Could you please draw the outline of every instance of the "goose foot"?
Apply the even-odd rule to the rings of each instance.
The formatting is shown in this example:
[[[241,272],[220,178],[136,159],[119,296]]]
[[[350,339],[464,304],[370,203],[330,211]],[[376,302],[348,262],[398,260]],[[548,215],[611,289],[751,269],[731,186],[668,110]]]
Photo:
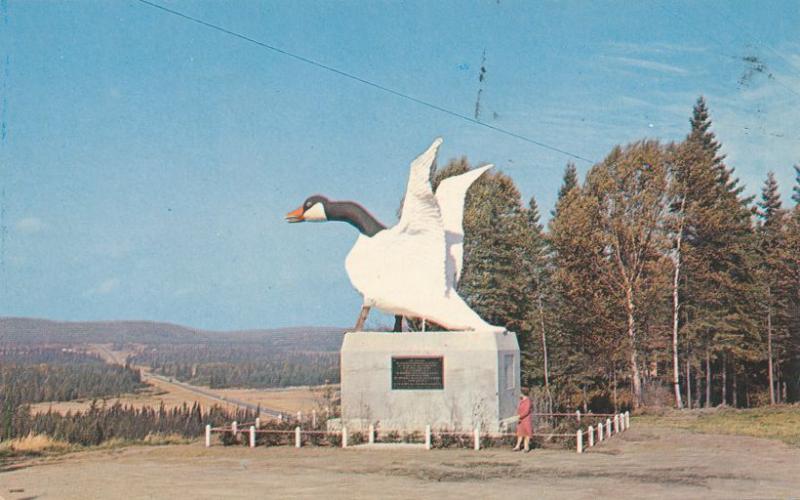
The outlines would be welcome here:
[[[402,328],[403,316],[401,315],[395,315],[395,320],[393,332],[402,332]]]
[[[353,330],[357,332],[363,330],[364,325],[368,315],[371,308],[370,306],[362,306],[357,322]]]

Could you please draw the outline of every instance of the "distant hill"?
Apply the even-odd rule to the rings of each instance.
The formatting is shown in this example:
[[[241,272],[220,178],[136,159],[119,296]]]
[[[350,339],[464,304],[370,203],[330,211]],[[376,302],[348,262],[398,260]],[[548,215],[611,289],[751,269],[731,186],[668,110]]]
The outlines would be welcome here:
[[[243,343],[252,342],[273,346],[277,349],[312,351],[337,351],[341,345],[344,329],[331,327],[297,327],[273,329],[233,331],[218,331],[202,330],[168,323],[144,321],[123,321],[67,322],[30,318],[0,317],[0,342],[7,341],[33,343],[47,342],[52,343],[128,343],[151,344],[167,343],[174,344],[186,343],[227,342]]]

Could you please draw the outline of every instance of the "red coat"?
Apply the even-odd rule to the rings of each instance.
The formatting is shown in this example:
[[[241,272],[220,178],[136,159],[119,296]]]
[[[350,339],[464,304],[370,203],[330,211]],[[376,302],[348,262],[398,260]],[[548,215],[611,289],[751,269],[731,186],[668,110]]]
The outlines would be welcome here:
[[[517,411],[519,417],[519,421],[517,425],[516,432],[517,436],[529,437],[533,435],[532,424],[531,407],[532,407],[530,399],[526,396],[523,396],[520,400]]]

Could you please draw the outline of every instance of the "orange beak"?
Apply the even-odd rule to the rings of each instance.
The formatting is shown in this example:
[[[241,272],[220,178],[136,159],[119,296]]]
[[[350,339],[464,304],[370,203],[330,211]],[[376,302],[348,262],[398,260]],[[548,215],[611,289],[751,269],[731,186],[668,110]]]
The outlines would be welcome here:
[[[304,210],[302,206],[297,209],[288,213],[285,217],[286,221],[290,223],[296,223],[305,221],[303,216]]]

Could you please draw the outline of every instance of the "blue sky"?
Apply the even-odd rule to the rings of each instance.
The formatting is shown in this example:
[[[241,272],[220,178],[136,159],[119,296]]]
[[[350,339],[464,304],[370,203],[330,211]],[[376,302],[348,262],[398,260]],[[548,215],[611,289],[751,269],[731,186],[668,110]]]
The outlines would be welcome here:
[[[304,325],[351,325],[361,301],[350,285],[342,263],[357,234],[346,224],[287,225],[282,216],[313,193],[360,201],[387,225],[393,223],[407,177],[407,164],[437,136],[445,138],[439,161],[466,154],[473,162],[492,162],[515,180],[526,199],[535,196],[543,212],[551,210],[568,157],[441,113],[131,0],[115,2],[30,2],[0,0],[1,106],[0,185],[0,315],[72,320],[141,319],[170,321],[203,328],[231,329]],[[480,120],[592,160],[600,160],[613,145],[648,137],[677,141],[687,133],[691,107],[699,94],[707,96],[717,134],[749,193],[758,192],[768,169],[775,171],[787,203],[793,177],[791,165],[800,161],[800,4],[794,1],[752,2],[432,2],[202,2],[158,0],[163,5],[468,116],[474,114],[482,56],[486,55]],[[766,67],[753,72],[752,56]],[[578,160],[581,175],[591,166]],[[372,324],[388,321],[373,315]]]

